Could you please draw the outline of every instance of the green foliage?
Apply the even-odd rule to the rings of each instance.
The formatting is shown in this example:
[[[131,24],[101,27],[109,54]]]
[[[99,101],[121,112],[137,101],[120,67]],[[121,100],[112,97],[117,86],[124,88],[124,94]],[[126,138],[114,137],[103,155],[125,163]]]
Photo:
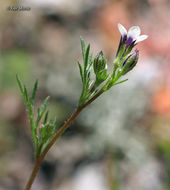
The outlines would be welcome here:
[[[138,60],[138,52],[137,50],[130,54],[131,49],[128,49],[128,56],[126,54],[124,46],[120,48],[116,57],[113,63],[113,70],[110,75],[108,73],[106,60],[104,56],[102,50],[93,60],[90,50],[90,43],[86,46],[84,41],[81,37],[81,46],[83,58],[83,66],[78,62],[82,84],[82,92],[79,101],[79,108],[85,104],[90,100],[99,96],[104,92],[108,90],[113,86],[127,81],[127,79],[120,81],[118,81],[122,75],[124,75],[128,72],[133,69],[136,64]],[[31,96],[28,95],[27,88],[21,82],[18,76],[16,76],[19,88],[26,104],[28,111],[29,118],[31,131],[35,147],[35,156],[38,157],[43,151],[52,137],[55,133],[56,129],[56,119],[53,121],[48,121],[48,116],[47,105],[49,97],[44,100],[41,106],[37,108],[37,116],[35,119],[34,106],[34,102],[37,90],[38,85],[38,81],[35,82],[34,85]],[[92,68],[95,75],[95,80],[92,80],[91,77]],[[98,95],[95,97],[93,96]]]
[[[81,65],[78,61],[78,64],[80,72],[82,82],[83,86],[82,92],[79,100],[79,105],[83,105],[92,95],[92,93],[90,93],[90,92],[92,85],[93,82],[91,81],[90,76],[91,73],[90,73],[92,66],[93,62],[92,61],[92,53],[90,53],[90,45],[89,43],[86,49],[85,44],[85,43],[83,39],[81,37],[81,43],[83,59],[83,65],[84,65],[83,69]]]
[[[18,76],[16,76],[17,82],[22,95],[26,104],[28,112],[30,123],[31,133],[33,138],[35,149],[35,157],[38,157],[43,151],[48,144],[49,141],[56,131],[56,119],[52,120],[54,121],[49,121],[48,118],[49,113],[47,110],[47,106],[49,98],[48,96],[43,102],[41,106],[37,108],[37,118],[33,117],[35,116],[34,109],[34,103],[35,97],[37,90],[38,84],[38,80],[35,81],[33,89],[31,96],[29,97],[26,87],[21,82],[21,81]],[[44,119],[42,123],[42,121],[43,117]]]
[[[117,82],[122,75],[126,73],[122,71],[122,64],[120,64],[120,58],[116,57],[114,64],[113,72],[109,75],[108,72],[106,60],[104,56],[102,51],[99,53],[97,55],[93,60],[92,57],[92,53],[90,53],[90,43],[86,48],[84,40],[80,37],[81,42],[81,46],[83,58],[83,66],[78,62],[79,69],[83,87],[81,95],[79,101],[79,106],[80,106],[84,105],[87,101],[94,97],[97,93],[102,93],[108,90],[113,86],[124,82],[128,80],[127,79]],[[95,80],[93,81],[90,79],[92,67],[95,75]],[[131,63],[132,61],[131,60],[127,63]],[[102,85],[101,87],[102,83],[104,83],[103,86]],[[128,67],[128,71],[130,70]]]
[[[40,135],[39,140],[39,144],[40,146],[43,145],[43,150],[53,135],[55,134],[56,130],[56,119],[52,120],[54,121],[47,121],[42,124],[41,125],[39,129],[39,137]]]

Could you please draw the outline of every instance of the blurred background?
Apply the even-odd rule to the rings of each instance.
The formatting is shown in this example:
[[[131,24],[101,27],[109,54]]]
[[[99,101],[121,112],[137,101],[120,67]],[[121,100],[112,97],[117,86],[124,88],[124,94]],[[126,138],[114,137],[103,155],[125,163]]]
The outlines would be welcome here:
[[[36,101],[36,105],[40,104],[46,96],[50,95],[49,109],[51,117],[57,116],[57,125],[60,126],[70,115],[76,107],[81,91],[81,82],[77,65],[77,60],[82,61],[80,45],[80,36],[84,37],[86,44],[90,42],[94,55],[102,49],[107,59],[110,71],[120,38],[120,34],[117,28],[117,23],[122,23],[127,29],[133,25],[140,25],[143,34],[147,34],[149,38],[136,46],[140,51],[140,59],[134,70],[127,74],[128,82],[116,86],[96,100],[93,104],[83,111],[72,125],[49,152],[45,159],[32,188],[34,190],[170,190],[170,184],[170,12],[170,0],[164,0],[86,0],[47,0],[0,0],[0,7],[0,190],[22,190],[27,180],[33,166],[33,148],[28,119],[25,106],[17,85],[15,75],[19,75],[30,91],[35,80],[39,79],[39,86]],[[10,6],[20,6],[29,7],[30,11],[10,11],[6,9]]]

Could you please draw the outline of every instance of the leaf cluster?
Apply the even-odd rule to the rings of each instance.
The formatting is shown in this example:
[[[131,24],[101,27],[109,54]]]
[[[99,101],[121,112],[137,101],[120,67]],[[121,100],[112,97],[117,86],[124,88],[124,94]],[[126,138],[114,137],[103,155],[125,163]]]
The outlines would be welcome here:
[[[92,53],[90,53],[90,45],[89,43],[86,49],[85,44],[85,43],[83,39],[81,37],[80,41],[81,39],[81,44],[83,59],[83,66],[84,66],[83,68],[79,62],[78,63],[78,64],[80,72],[82,82],[83,86],[81,95],[79,101],[79,105],[83,105],[85,102],[85,101],[89,99],[92,95],[93,94],[89,93],[91,89],[93,83],[90,78],[91,73],[90,73],[92,66],[93,62],[92,61]]]
[[[41,106],[37,108],[37,116],[35,117],[34,105],[35,97],[37,91],[38,83],[38,79],[34,84],[34,86],[30,97],[28,94],[27,89],[25,85],[24,86],[18,76],[16,76],[17,82],[27,107],[30,123],[31,133],[33,138],[35,149],[35,157],[38,157],[43,151],[47,145],[53,135],[55,134],[56,130],[56,119],[52,120],[54,121],[48,120],[49,111],[48,113],[47,109],[47,105],[49,100],[49,97],[46,98],[41,105]]]
[[[117,82],[122,75],[121,70],[120,63],[119,65],[119,60],[116,59],[114,63],[114,67],[112,72],[109,76],[108,72],[108,68],[107,65],[106,60],[102,52],[102,51],[96,55],[94,59],[92,57],[92,53],[90,53],[90,43],[86,48],[84,40],[80,37],[81,42],[81,46],[83,58],[83,66],[78,62],[79,69],[83,87],[81,95],[79,101],[79,106],[80,106],[84,105],[87,101],[93,97],[98,93],[102,93],[108,90],[113,86],[121,83],[127,81],[127,79],[119,82]],[[92,68],[95,75],[95,79],[93,82],[91,79],[91,72]],[[103,82],[105,82],[103,86],[101,86]]]

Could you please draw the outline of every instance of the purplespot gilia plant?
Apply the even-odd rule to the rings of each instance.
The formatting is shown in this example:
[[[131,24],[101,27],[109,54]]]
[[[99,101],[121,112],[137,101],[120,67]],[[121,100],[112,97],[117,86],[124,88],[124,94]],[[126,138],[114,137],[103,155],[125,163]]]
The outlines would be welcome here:
[[[148,35],[140,35],[140,30],[139,26],[132,26],[128,31],[120,24],[118,24],[118,28],[121,34],[121,38],[115,59],[113,61],[113,68],[110,74],[108,72],[107,62],[104,56],[102,50],[93,58],[92,54],[90,50],[90,44],[86,46],[84,40],[80,38],[81,42],[81,46],[83,59],[83,64],[78,63],[82,84],[82,92],[76,109],[69,118],[60,129],[56,130],[56,119],[52,120],[52,121],[48,119],[47,102],[48,104],[49,97],[46,98],[42,104],[37,110],[37,114],[35,114],[34,105],[34,101],[38,85],[38,81],[35,82],[32,93],[29,97],[27,89],[22,83],[18,76],[16,77],[20,90],[25,102],[28,112],[28,117],[29,115],[31,133],[34,144],[34,151],[35,161],[33,169],[31,174],[25,187],[25,190],[30,190],[42,162],[43,162],[44,158],[49,150],[56,141],[70,125],[75,118],[79,115],[80,112],[102,94],[110,89],[111,87],[124,82],[129,79],[122,80],[118,80],[125,75],[135,67],[138,61],[139,55],[139,51],[137,50],[131,51],[137,44],[137,43],[146,39]],[[92,69],[95,75],[95,80],[91,80],[91,75]]]

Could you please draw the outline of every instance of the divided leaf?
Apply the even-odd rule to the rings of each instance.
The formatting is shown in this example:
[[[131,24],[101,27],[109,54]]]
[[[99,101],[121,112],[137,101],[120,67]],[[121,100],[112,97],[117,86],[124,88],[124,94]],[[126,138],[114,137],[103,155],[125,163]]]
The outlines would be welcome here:
[[[48,101],[49,99],[49,95],[44,101],[40,108],[37,109],[38,116],[37,117],[36,123],[36,127],[38,127],[39,123],[43,116],[46,110]],[[48,115],[47,114],[47,116],[48,116]]]
[[[92,67],[93,62],[92,61],[92,53],[90,53],[90,45],[89,43],[86,49],[85,44],[84,39],[80,38],[81,42],[81,45],[83,57],[83,68],[82,66],[78,61],[78,64],[79,68],[82,82],[83,86],[81,95],[79,101],[79,106],[84,104],[87,100],[89,96],[91,85],[92,83],[90,77],[90,71]]]
[[[21,81],[18,76],[16,76],[17,82],[22,95],[23,95],[28,111],[30,122],[30,126],[31,132],[33,139],[35,147],[35,156],[38,157],[42,151],[42,147],[45,147],[48,143],[53,135],[55,134],[56,126],[56,118],[52,121],[48,121],[48,116],[49,112],[47,110],[46,112],[47,106],[47,102],[48,104],[49,97],[46,98],[43,102],[41,106],[37,108],[37,118],[35,122],[34,119],[34,101],[38,85],[38,79],[34,84],[34,85],[31,96],[29,97],[26,86],[24,85],[22,85]],[[44,126],[39,128],[39,126],[39,125],[43,117],[44,115],[44,121],[43,119],[42,126]]]

